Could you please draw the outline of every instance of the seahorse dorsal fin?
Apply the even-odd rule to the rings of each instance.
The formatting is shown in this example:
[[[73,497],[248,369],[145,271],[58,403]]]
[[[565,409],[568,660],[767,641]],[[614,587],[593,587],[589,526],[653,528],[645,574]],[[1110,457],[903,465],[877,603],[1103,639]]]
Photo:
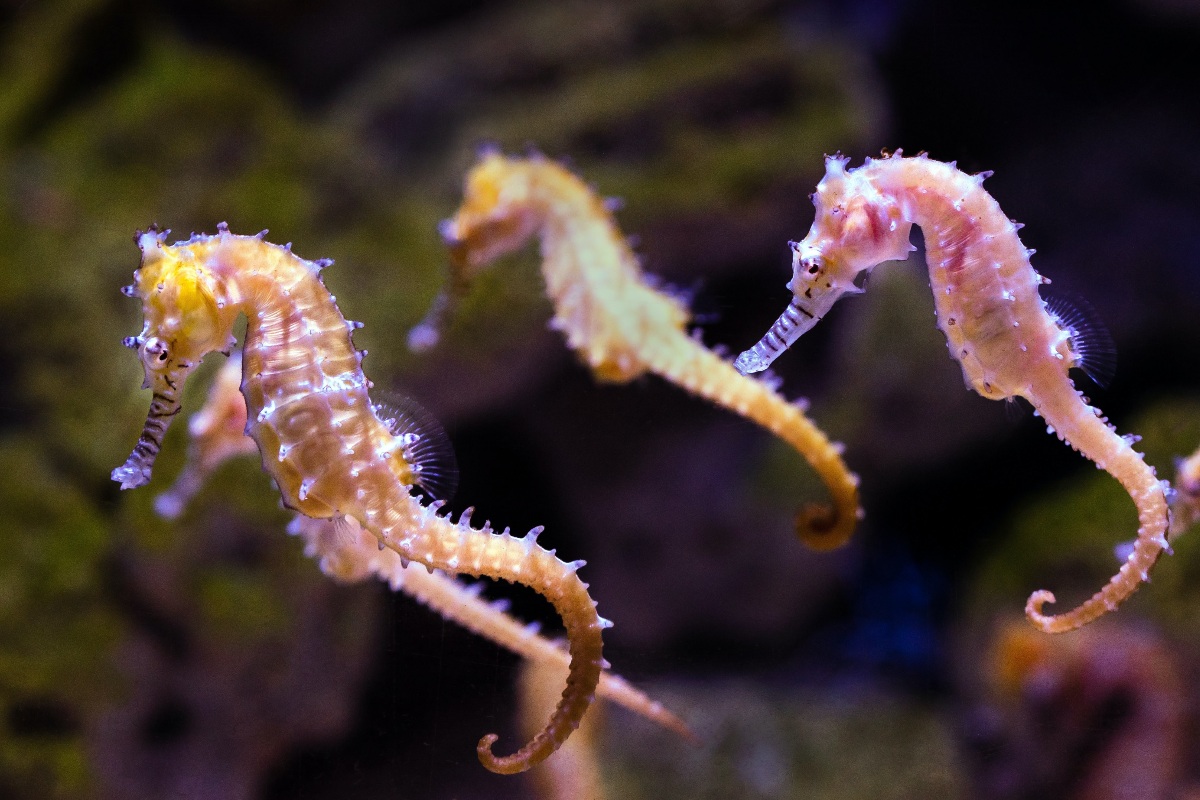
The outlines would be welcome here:
[[[1071,348],[1075,358],[1074,366],[1081,368],[1091,381],[1101,388],[1107,387],[1114,377],[1116,368],[1116,348],[1113,338],[1093,307],[1085,300],[1078,297],[1055,294],[1045,299],[1046,309],[1058,326],[1070,335]]]
[[[394,436],[404,440],[404,456],[412,467],[416,483],[432,500],[450,500],[456,491],[459,477],[457,462],[451,442],[445,430],[436,417],[412,397],[394,393],[380,392],[383,401],[374,403],[375,413]]]

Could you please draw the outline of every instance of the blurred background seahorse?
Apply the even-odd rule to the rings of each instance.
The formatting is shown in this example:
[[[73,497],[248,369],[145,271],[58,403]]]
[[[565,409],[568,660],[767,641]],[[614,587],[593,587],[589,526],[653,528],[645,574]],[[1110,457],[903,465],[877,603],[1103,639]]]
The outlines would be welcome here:
[[[841,458],[841,445],[830,441],[806,415],[807,401],[786,402],[771,383],[748,378],[700,341],[698,331],[686,331],[691,315],[685,299],[673,295],[642,271],[632,250],[618,229],[607,204],[570,171],[545,157],[508,158],[498,153],[486,153],[466,176],[463,202],[455,214],[440,226],[451,255],[449,285],[438,295],[425,319],[409,333],[409,346],[420,352],[435,345],[445,318],[469,291],[472,279],[497,259],[539,238],[543,273],[555,310],[551,324],[601,381],[626,383],[649,372],[765,427],[797,450],[817,472],[832,496],[831,504],[808,503],[796,517],[797,535],[814,549],[827,550],[845,545],[862,514],[858,499],[858,480]]]

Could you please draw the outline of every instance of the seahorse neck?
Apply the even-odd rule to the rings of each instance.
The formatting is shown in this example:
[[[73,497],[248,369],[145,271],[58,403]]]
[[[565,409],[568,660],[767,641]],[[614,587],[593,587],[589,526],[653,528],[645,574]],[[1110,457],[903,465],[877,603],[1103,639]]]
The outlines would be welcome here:
[[[249,237],[230,237],[230,241],[222,243],[216,259],[231,301],[240,307],[247,317],[244,376],[261,383],[262,397],[247,397],[251,420],[270,402],[279,406],[310,393],[368,386],[360,366],[361,358],[351,342],[349,325],[317,274],[317,267],[285,250]]]
[[[982,188],[980,179],[962,172],[953,165],[925,157],[906,158],[894,157],[871,161],[859,168],[872,185],[885,195],[895,198],[899,204],[905,220],[925,229],[933,228],[951,219],[945,212],[949,207],[956,221],[985,221],[1002,214],[996,201]]]
[[[619,232],[602,200],[578,178],[553,162],[532,162],[532,204],[540,219],[539,229],[544,272],[548,293],[557,304],[581,281],[601,291],[604,287],[617,288],[638,277],[637,263],[628,245]]]

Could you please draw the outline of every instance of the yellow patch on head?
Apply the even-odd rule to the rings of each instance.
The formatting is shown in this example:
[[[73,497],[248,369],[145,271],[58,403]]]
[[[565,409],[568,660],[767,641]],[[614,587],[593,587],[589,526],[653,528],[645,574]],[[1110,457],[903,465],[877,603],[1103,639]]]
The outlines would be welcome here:
[[[505,159],[497,155],[488,157],[471,171],[467,177],[464,201],[461,211],[468,214],[488,213],[498,204],[501,188],[510,169]]]
[[[198,262],[192,249],[181,245],[164,247],[149,233],[138,239],[143,251],[142,264],[137,275],[138,292],[142,297],[150,334],[170,343],[175,356],[200,357],[205,353],[225,346],[227,337],[209,276]]]

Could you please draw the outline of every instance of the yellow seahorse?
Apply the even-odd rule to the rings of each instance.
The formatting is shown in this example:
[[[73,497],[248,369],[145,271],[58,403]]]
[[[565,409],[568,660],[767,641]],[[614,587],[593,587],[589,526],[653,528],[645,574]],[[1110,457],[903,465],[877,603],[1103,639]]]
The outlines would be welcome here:
[[[481,738],[476,751],[485,768],[507,774],[521,771],[547,758],[571,732],[592,701],[603,666],[601,632],[611,624],[599,616],[577,571],[583,561],[565,563],[536,543],[537,529],[523,538],[471,527],[466,514],[456,523],[438,514],[441,504],[422,505],[410,489],[418,478],[404,457],[404,444],[375,413],[361,364],[364,354],[354,348],[350,332],[358,326],[345,320],[319,275],[330,261],[309,262],[259,236],[234,236],[223,223],[215,236],[199,235],[170,246],[155,229],[136,237],[142,261],[126,294],[141,299],[144,318],[143,332],[125,342],[138,350],[153,399],[141,436],[127,462],[111,474],[124,490],[146,484],[167,427],[179,410],[183,382],[207,353],[234,348],[233,326],[242,313],[247,317],[242,385],[249,420],[247,431],[257,443],[265,470],[274,479],[286,505],[308,517],[323,519],[352,518],[401,558],[448,572],[498,578],[529,586],[546,597],[564,620],[571,655],[569,678],[558,707],[543,730],[513,755],[497,758],[490,749],[498,737],[492,733]]]
[[[569,659],[565,650],[538,633],[537,625],[524,625],[506,614],[500,602],[488,602],[480,596],[480,584],[466,585],[439,571],[429,571],[418,564],[405,563],[393,549],[377,547],[377,540],[350,517],[341,520],[313,519],[298,513],[288,525],[288,532],[304,539],[306,555],[317,559],[323,572],[336,580],[350,584],[375,576],[387,582],[393,590],[404,592],[426,607],[538,665],[537,675],[567,673]],[[190,418],[188,459],[173,485],[155,499],[155,508],[163,517],[176,518],[213,472],[226,460],[258,452],[254,440],[245,434],[247,418],[245,402],[240,390],[242,369],[240,353],[234,352],[216,373],[204,406]],[[690,739],[695,738],[683,721],[620,677],[606,670],[601,675],[596,694]],[[427,476],[447,472],[437,462],[445,457],[435,448],[421,448],[425,441],[439,439],[440,430],[429,431],[425,422],[406,459],[419,468],[418,483],[424,490],[434,489]],[[392,426],[397,435],[405,435],[396,429],[414,427],[408,420]]]
[[[540,236],[544,279],[556,312],[552,323],[601,381],[625,382],[650,372],[760,424],[788,442],[806,458],[830,489],[832,506],[809,504],[797,516],[797,530],[803,541],[817,549],[831,549],[846,543],[860,517],[858,480],[841,459],[841,446],[832,442],[806,417],[802,403],[788,403],[766,382],[749,379],[686,332],[690,314],[683,302],[651,286],[618,228],[608,205],[574,174],[546,157],[512,158],[488,151],[467,175],[462,206],[441,228],[451,251],[451,283],[435,301],[427,318],[410,333],[409,345],[419,351],[435,344],[442,319],[466,290],[473,275],[499,257],[523,246],[531,237]]]
[[[1067,614],[1045,615],[1041,609],[1056,598],[1048,591],[1033,592],[1026,605],[1026,616],[1044,632],[1061,632],[1079,627],[1114,609],[1137,589],[1167,544],[1168,511],[1164,485],[1140,455],[1076,390],[1067,372],[1073,367],[1087,367],[1087,341],[1068,320],[1051,312],[1037,291],[1045,279],[1035,272],[1014,225],[981,185],[990,172],[972,176],[923,155],[906,159],[898,152],[847,171],[847,159],[837,156],[826,159],[827,172],[815,192],[816,218],[805,240],[793,243],[792,302],[762,340],[739,356],[735,364],[746,373],[761,370],[822,317],[842,294],[855,291],[855,279],[881,262],[906,258],[912,224],[922,226],[938,321],[953,357],[960,361],[967,384],[987,399],[1026,398],[1056,434],[1119,481],[1136,504],[1140,523],[1135,545],[1119,572],[1098,593]]]

